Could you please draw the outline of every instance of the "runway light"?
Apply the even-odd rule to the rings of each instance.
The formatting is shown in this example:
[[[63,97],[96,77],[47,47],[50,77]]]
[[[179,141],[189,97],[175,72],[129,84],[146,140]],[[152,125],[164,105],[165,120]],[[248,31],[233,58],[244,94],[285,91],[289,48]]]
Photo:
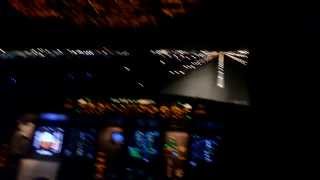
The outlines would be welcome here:
[[[246,58],[248,58],[248,56],[243,54],[231,52],[229,51],[224,53],[226,54],[230,54],[228,55],[234,56]]]
[[[234,60],[244,65],[247,65],[247,62],[244,60],[233,56],[228,54],[225,54],[225,55]]]
[[[75,50],[78,54],[83,55],[84,53],[80,50]]]
[[[245,50],[238,50],[239,53],[248,55],[249,53],[249,51]]]
[[[187,108],[188,109],[192,109],[192,106],[190,104],[186,103],[182,105],[184,106],[183,107]]]
[[[126,66],[123,66],[124,69],[129,72],[130,71],[132,70]]]
[[[141,82],[137,82],[137,83],[140,87],[144,87],[144,86]]]
[[[59,49],[55,49],[61,54],[63,54],[63,52]]]
[[[40,52],[37,54],[42,57],[45,57],[45,55],[44,55]]]
[[[88,103],[83,99],[79,99],[78,102],[79,103],[84,105]]]

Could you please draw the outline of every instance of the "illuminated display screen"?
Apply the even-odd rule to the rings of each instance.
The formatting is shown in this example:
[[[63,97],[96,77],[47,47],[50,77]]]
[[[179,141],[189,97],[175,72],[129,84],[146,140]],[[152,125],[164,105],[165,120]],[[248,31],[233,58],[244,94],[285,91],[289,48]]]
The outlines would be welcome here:
[[[217,138],[202,137],[197,135],[193,135],[192,137],[191,144],[191,155],[189,163],[190,165],[195,167],[201,163],[207,163],[211,164],[215,163],[215,154],[217,147],[218,149],[219,141],[219,137]]]
[[[167,170],[167,177],[172,178],[180,178],[184,177],[185,172],[184,171],[184,163],[187,159],[187,152],[188,134],[184,132],[167,132],[166,135],[166,142],[164,146],[165,156],[166,156]]]
[[[128,152],[130,157],[147,162],[149,162],[154,159],[155,159],[158,154],[159,154],[160,148],[160,141],[159,143],[160,137],[160,133],[157,131],[144,131],[136,130],[134,134],[133,141],[131,141],[128,147]]]
[[[63,129],[56,127],[46,127],[42,126],[44,127],[39,127],[36,131],[34,137],[33,146],[37,154],[47,156],[51,156],[58,155],[61,151],[63,140],[64,133]]]
[[[64,149],[64,155],[68,157],[80,157],[90,159],[94,159],[95,152],[96,132],[94,129],[87,130],[71,129],[67,140],[66,141]]]

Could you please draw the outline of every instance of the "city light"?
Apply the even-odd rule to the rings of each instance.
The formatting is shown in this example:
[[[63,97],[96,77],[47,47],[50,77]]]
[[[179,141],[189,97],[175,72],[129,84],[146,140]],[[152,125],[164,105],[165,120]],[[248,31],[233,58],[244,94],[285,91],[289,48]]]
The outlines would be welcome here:
[[[239,53],[247,55],[249,54],[249,51],[245,50],[238,50]]]
[[[0,49],[1,54],[0,58],[3,59],[11,59],[12,57],[33,58],[39,57],[41,58],[45,58],[49,57],[54,58],[62,56],[101,56],[105,57],[118,56],[130,56],[131,54],[130,52],[126,51],[121,51],[113,50],[105,48],[102,50],[103,54],[99,49],[83,49],[85,50],[77,49],[68,49],[70,48],[64,49],[56,49],[36,48],[30,48],[32,49],[18,50],[14,50],[5,52],[4,50]]]
[[[130,71],[132,70],[126,66],[123,66],[124,69],[129,72]]]
[[[137,82],[137,83],[140,87],[144,87],[144,84],[140,82]]]

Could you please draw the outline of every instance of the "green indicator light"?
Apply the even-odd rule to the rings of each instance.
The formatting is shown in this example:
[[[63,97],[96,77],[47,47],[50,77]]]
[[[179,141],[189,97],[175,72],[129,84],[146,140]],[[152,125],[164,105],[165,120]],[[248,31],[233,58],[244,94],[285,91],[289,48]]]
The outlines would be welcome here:
[[[140,154],[138,149],[136,148],[129,148],[129,152],[130,156],[136,158],[141,159],[142,158]]]

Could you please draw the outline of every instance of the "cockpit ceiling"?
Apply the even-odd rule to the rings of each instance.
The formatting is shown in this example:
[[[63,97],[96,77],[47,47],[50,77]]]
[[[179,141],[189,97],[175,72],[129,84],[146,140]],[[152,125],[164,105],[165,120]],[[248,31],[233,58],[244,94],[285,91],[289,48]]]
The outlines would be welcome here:
[[[156,1],[136,0],[53,0],[9,0],[9,6],[14,13],[33,19],[49,20],[60,21],[73,24],[79,26],[89,26],[111,28],[139,28],[149,26],[157,26],[160,22],[162,18],[173,18],[181,16],[185,16],[193,13],[202,2],[201,0],[160,0]]]

